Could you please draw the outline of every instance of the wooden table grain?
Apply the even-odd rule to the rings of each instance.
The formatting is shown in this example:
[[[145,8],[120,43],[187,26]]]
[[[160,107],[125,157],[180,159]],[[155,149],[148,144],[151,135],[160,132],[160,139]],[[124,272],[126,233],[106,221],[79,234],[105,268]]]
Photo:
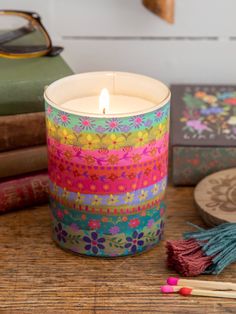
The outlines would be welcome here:
[[[176,274],[166,268],[165,241],[148,252],[136,256],[114,259],[91,258],[74,255],[63,251],[52,242],[50,235],[50,212],[47,206],[10,213],[0,216],[0,313],[116,313],[189,313],[193,314],[206,313],[236,313],[236,300],[199,297],[184,297],[177,295],[160,295],[160,287],[168,276]],[[175,239],[180,238],[183,232],[192,229],[185,223],[189,221],[204,226],[193,204],[193,188],[176,188],[169,186],[166,197],[168,206],[165,239]],[[220,276],[203,276],[197,277],[209,280],[236,281],[236,265],[231,265]]]

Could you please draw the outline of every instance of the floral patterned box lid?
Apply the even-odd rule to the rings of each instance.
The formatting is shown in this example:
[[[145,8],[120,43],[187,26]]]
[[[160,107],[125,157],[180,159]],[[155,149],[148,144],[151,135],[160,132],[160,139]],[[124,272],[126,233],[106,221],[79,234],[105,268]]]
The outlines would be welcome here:
[[[172,99],[171,125],[172,143],[173,146],[228,146],[236,146],[236,86],[202,85],[171,85]]]

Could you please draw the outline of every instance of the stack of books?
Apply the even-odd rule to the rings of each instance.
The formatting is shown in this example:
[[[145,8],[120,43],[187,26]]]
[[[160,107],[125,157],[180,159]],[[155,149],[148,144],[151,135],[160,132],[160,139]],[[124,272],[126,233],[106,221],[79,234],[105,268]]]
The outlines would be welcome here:
[[[46,132],[43,93],[45,86],[62,77],[73,74],[71,70],[61,57],[46,57],[18,60],[1,58],[0,61],[0,161],[0,213],[11,210],[43,203],[47,201],[48,197],[47,153],[46,144]]]

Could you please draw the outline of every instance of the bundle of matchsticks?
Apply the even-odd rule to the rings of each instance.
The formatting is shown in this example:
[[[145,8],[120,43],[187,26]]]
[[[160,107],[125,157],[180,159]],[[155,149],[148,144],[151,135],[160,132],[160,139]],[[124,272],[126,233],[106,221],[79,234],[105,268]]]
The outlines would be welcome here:
[[[169,277],[166,282],[167,284],[161,287],[161,292],[164,294],[175,293],[179,293],[180,295],[187,296],[191,295],[200,296],[214,297],[221,298],[227,298],[236,299],[236,283],[226,282],[210,281],[194,280],[190,280],[173,277]]]

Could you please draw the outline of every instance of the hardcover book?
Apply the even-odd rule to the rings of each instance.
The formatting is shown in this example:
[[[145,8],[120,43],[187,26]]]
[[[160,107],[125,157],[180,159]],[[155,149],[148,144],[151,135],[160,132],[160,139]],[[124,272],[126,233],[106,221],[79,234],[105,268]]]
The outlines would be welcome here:
[[[0,178],[5,178],[22,174],[34,172],[34,171],[45,170],[47,169],[47,149],[45,145],[41,145],[43,146],[38,146],[20,149],[4,152],[0,153]]]
[[[0,58],[0,115],[9,115],[44,111],[44,102],[43,98],[44,88],[52,82],[60,78],[73,74],[72,71],[62,58],[60,55],[56,57],[46,57],[23,59],[14,59]]]
[[[18,114],[16,115],[0,116],[0,152],[20,148],[46,144],[46,135],[45,116],[45,112],[37,112],[39,113]]]
[[[40,173],[35,173],[10,179],[4,182],[0,182],[0,214],[13,210],[24,208],[31,206],[38,205],[48,202],[48,197],[49,181],[47,172],[42,172]]]
[[[236,86],[176,85],[171,86],[172,96],[171,132],[172,162],[172,177],[174,185],[195,185],[205,176],[219,170],[236,167]]]

